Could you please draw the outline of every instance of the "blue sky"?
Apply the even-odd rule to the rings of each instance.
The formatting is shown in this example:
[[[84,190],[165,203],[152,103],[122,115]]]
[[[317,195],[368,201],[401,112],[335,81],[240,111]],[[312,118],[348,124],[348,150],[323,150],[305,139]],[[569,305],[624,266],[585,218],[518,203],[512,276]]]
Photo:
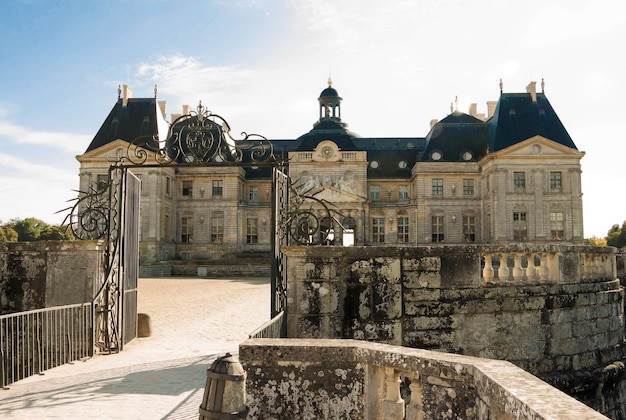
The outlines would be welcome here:
[[[117,100],[117,85],[130,84],[136,97],[151,97],[156,83],[159,99],[167,101],[167,114],[180,113],[183,104],[196,105],[199,100],[214,112],[226,117],[235,132],[256,132],[271,138],[295,138],[309,130],[319,115],[316,100],[330,73],[342,98],[342,119],[361,136],[426,136],[430,119],[444,119],[456,95],[462,108],[475,101],[479,112],[486,112],[486,101],[498,99],[500,77],[506,92],[523,92],[528,82],[545,79],[547,96],[579,149],[587,153],[583,160],[585,236],[604,236],[612,225],[626,220],[625,172],[626,137],[622,128],[626,65],[622,44],[626,36],[626,15],[622,1],[532,0],[521,2],[494,0],[463,1],[459,0],[320,0],[316,1],[226,0],[120,0],[98,1],[6,0],[0,9],[0,221],[34,216],[50,223],[60,223],[64,216],[53,212],[64,208],[78,186],[78,165],[74,156],[82,154]]]

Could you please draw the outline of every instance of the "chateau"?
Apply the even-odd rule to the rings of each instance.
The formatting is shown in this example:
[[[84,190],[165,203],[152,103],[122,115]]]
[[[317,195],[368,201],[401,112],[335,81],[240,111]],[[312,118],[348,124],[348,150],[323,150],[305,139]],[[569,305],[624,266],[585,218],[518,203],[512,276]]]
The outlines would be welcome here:
[[[318,98],[319,117],[311,130],[295,139],[270,139],[276,153],[286,159],[288,173],[299,193],[315,198],[311,211],[316,212],[320,202],[330,203],[336,216],[321,218],[321,227],[328,234],[326,243],[337,245],[409,245],[481,243],[486,244],[508,244],[520,242],[578,244],[584,243],[580,160],[585,154],[578,150],[544,93],[543,81],[539,92],[534,81],[521,93],[500,92],[498,100],[487,103],[487,114],[478,114],[473,103],[467,115],[451,107],[451,113],[440,120],[433,120],[426,137],[363,137],[349,130],[341,117],[342,100],[330,79]],[[270,250],[272,177],[269,168],[246,166],[203,167],[199,166],[169,167],[132,168],[141,181],[140,234],[140,264],[169,260],[213,260],[229,254]],[[118,99],[84,154],[77,157],[80,164],[80,191],[90,191],[108,179],[107,172],[111,162],[124,155],[133,139],[144,135],[164,140],[168,133],[164,101],[153,98],[133,98],[131,89],[125,85],[118,93]],[[185,105],[182,116],[194,110]],[[182,115],[171,115],[172,121]]]

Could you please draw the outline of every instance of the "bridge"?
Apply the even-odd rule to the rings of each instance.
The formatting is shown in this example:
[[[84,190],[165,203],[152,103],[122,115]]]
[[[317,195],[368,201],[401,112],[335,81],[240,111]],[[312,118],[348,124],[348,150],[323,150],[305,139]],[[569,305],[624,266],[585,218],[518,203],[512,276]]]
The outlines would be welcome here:
[[[269,317],[270,277],[218,279],[179,278],[139,278],[139,312],[150,315],[152,336],[144,338],[136,338],[125,346],[124,351],[109,355],[102,355],[58,367],[11,384],[0,392],[0,418],[7,419],[42,418],[177,419],[197,418],[206,379],[205,371],[216,357],[227,352],[237,354],[239,343],[247,338],[248,334]]]

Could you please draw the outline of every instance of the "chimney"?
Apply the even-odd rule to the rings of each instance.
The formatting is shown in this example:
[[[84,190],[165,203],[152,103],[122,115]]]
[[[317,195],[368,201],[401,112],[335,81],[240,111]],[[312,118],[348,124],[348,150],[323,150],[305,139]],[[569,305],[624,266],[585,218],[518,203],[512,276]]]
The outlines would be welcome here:
[[[537,102],[536,82],[537,81],[531,81],[526,87],[527,94],[528,93],[530,93],[532,100],[532,102]]]
[[[476,117],[477,115],[477,104],[475,103],[471,103],[469,107],[469,115]]]
[[[182,114],[171,114],[171,121],[173,122],[182,116],[180,115]]]
[[[190,106],[188,105],[183,105],[183,109],[182,114],[185,115],[189,115],[190,113]]]
[[[125,84],[123,85],[123,89],[122,106],[125,107],[126,107],[130,98],[132,98],[132,91],[131,87]]]
[[[438,119],[431,119],[430,124],[430,129],[431,129],[435,126],[438,121]]]
[[[164,118],[166,118],[166,101],[158,101],[158,105],[160,110],[163,117]]]
[[[491,118],[494,115],[497,104],[497,101],[487,101],[487,119]]]

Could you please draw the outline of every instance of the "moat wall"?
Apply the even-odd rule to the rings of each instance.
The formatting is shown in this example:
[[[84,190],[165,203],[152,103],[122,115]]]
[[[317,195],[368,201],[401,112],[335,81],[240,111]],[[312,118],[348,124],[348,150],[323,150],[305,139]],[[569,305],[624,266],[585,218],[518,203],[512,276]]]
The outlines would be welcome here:
[[[35,242],[20,242],[0,243],[0,314],[18,312],[55,306],[91,302],[95,293],[94,287],[101,283],[103,278],[103,263],[104,243],[99,241],[39,241]]]
[[[507,360],[557,386],[611,417],[621,418],[610,414],[624,411],[624,340],[623,292],[619,282],[614,248],[562,246],[499,247],[489,246],[435,246],[431,247],[292,247],[285,249],[288,265],[288,338],[351,338],[493,359]],[[536,269],[526,261],[540,261]],[[492,264],[496,259],[510,264]]]

